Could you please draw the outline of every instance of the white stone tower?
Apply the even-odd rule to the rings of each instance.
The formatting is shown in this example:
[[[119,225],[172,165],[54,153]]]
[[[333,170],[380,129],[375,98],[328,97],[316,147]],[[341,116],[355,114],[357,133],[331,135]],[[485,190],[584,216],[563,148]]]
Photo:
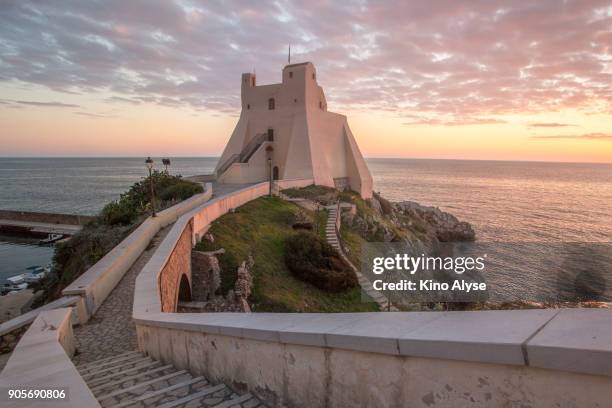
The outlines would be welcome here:
[[[372,177],[352,134],[345,116],[327,111],[327,104],[323,90],[317,83],[315,67],[311,62],[285,65],[282,75],[282,83],[257,86],[255,74],[243,74],[241,89],[242,108],[239,120],[215,170],[217,181],[224,183],[248,183],[268,180],[271,166],[273,178],[281,180],[302,179],[312,179],[315,184],[343,189],[349,187],[365,198],[372,197]]]

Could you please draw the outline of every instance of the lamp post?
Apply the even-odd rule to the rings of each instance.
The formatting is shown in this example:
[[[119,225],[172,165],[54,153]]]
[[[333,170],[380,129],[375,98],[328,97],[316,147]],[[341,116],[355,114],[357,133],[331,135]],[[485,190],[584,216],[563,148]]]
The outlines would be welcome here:
[[[151,197],[151,201],[152,217],[156,217],[155,206],[154,188],[153,186],[152,171],[154,162],[149,156],[145,161],[146,166],[149,172],[149,180]]]
[[[165,171],[167,175],[168,173],[169,175],[168,168],[171,164],[171,162],[169,158],[164,158],[163,157],[162,162],[165,167]]]
[[[268,145],[266,148],[268,168],[269,172],[269,197],[272,197],[273,171],[272,166],[272,156],[274,149],[272,146]]]
[[[272,159],[270,158],[267,159],[268,164],[269,174],[269,197],[273,196],[272,195]]]

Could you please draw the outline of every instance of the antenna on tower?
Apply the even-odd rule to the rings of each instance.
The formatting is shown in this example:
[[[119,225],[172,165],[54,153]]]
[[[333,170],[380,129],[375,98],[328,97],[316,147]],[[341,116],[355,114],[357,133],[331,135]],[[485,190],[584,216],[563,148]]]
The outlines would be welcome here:
[[[290,64],[291,54],[291,47],[289,43],[288,54],[288,64]]]

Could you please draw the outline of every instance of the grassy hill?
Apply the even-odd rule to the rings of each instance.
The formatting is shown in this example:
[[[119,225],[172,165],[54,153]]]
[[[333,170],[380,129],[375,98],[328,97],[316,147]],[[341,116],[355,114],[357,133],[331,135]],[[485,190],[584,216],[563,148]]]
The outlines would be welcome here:
[[[292,226],[296,222],[308,221],[317,226],[318,234],[323,234],[327,215],[325,211],[314,212],[305,210],[292,203],[273,197],[262,197],[237,208],[235,212],[224,215],[214,222],[209,230],[215,242],[204,240],[195,247],[199,250],[207,251],[225,248],[225,254],[218,256],[222,272],[222,283],[221,290],[225,293],[232,288],[237,267],[250,256],[254,258],[253,272],[254,286],[250,301],[253,311],[260,312],[354,312],[377,311],[379,307],[374,303],[362,301],[361,288],[354,288],[338,293],[330,293],[319,289],[294,277],[285,265],[285,242],[288,237],[297,233]]]

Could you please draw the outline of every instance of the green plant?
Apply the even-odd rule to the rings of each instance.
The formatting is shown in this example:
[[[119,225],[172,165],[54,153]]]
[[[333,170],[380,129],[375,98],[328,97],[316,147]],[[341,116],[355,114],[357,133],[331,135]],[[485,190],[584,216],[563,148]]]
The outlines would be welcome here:
[[[289,237],[286,241],[285,261],[289,270],[298,278],[326,291],[333,292],[340,292],[357,286],[358,282],[355,274],[347,264],[330,245],[321,238],[313,233],[303,231]]]
[[[202,185],[182,179],[180,176],[169,175],[164,172],[154,171],[150,179],[148,177],[132,185],[129,190],[120,195],[119,199],[105,205],[96,218],[85,225],[83,229],[73,236],[67,241],[56,245],[53,261],[55,270],[58,271],[59,279],[49,287],[44,297],[46,301],[52,300],[59,296],[62,289],[84,272],[116,246],[148,216],[150,209],[150,184],[152,180],[158,201],[157,209],[163,209],[203,191]]]

